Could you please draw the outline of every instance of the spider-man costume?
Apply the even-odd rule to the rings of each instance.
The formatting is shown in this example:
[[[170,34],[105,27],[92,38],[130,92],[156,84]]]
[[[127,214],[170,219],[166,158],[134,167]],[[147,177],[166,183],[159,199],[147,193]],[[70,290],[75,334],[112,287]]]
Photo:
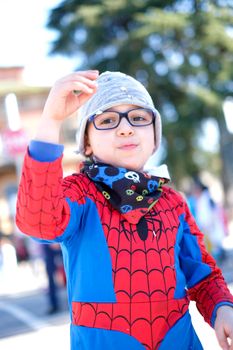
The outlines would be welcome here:
[[[153,206],[145,213],[140,224],[130,222],[123,213],[115,209],[87,174],[76,174],[62,179],[61,154],[62,149],[57,146],[34,141],[31,145],[30,152],[25,158],[17,204],[17,225],[23,232],[46,242],[56,241],[61,243],[67,277],[68,298],[71,318],[71,350],[88,350],[92,349],[129,350],[166,350],[200,350],[202,347],[193,329],[188,310],[189,300],[195,300],[199,310],[207,322],[213,325],[215,320],[217,308],[221,305],[233,305],[233,299],[217,266],[203,245],[203,236],[196,225],[182,196],[169,187],[164,186],[159,198]],[[148,231],[144,236],[140,234],[141,229]],[[46,146],[46,155],[41,149]]]

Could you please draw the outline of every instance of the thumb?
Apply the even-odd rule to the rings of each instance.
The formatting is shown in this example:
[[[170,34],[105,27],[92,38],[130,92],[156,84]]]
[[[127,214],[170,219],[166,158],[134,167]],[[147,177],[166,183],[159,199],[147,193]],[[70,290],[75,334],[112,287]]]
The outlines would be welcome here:
[[[78,103],[79,103],[79,107],[80,107],[85,103],[96,93],[97,89],[97,87],[92,88],[93,91],[89,93],[85,93],[81,92],[81,93],[77,95]]]

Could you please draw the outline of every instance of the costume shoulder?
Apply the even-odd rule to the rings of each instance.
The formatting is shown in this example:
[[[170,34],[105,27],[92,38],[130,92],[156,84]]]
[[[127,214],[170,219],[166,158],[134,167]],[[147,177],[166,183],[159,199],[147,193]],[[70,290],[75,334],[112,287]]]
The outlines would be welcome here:
[[[167,185],[166,185],[164,186],[163,187],[163,191],[161,196],[161,200],[165,200],[169,202],[170,206],[172,206],[176,208],[178,212],[178,214],[182,214],[185,210],[186,204],[186,200],[183,194],[182,193]]]
[[[84,203],[86,197],[88,197],[92,199],[96,198],[97,196],[98,191],[93,181],[90,180],[85,174],[79,173],[74,173],[74,174],[67,176],[63,179],[62,185],[65,196],[69,198],[72,202],[76,201],[80,204]]]

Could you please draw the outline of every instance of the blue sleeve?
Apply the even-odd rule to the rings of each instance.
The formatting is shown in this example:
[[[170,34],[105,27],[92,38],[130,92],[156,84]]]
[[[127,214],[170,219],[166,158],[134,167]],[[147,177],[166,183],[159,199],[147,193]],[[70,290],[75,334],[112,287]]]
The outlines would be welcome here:
[[[32,140],[29,145],[29,153],[32,158],[38,161],[45,162],[49,162],[53,161],[57,159],[62,155],[64,148],[64,146],[60,144],[51,143],[42,141],[34,140]]]
[[[224,306],[229,306],[233,308],[233,303],[229,302],[221,302],[216,305],[212,314],[211,321],[211,326],[214,328],[215,321],[217,316],[217,311],[219,307]]]

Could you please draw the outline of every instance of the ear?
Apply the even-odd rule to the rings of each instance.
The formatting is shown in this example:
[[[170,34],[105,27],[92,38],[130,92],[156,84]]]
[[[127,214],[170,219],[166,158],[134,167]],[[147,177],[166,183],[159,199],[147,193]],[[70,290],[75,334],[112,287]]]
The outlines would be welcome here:
[[[85,133],[84,138],[84,142],[85,156],[91,156],[92,152],[93,154],[92,150],[92,147],[91,147],[87,133]]]

